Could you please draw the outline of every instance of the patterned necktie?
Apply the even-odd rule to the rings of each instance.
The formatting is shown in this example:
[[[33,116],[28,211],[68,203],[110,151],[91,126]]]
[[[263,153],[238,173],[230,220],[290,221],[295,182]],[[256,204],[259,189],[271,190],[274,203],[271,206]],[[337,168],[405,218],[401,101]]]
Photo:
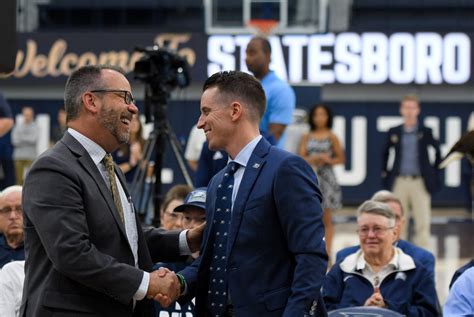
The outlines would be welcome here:
[[[238,169],[240,165],[235,162],[231,162],[227,165],[222,182],[218,186],[216,195],[215,212],[212,227],[212,231],[214,235],[213,254],[210,269],[210,276],[208,296],[208,307],[213,316],[219,316],[225,312],[228,295],[227,297],[227,292],[226,257],[228,234],[230,226],[232,202],[232,195],[234,183],[234,174]]]
[[[124,214],[121,201],[119,192],[115,176],[114,163],[111,154],[106,154],[103,160],[104,165],[105,165],[109,182],[110,188],[111,189],[114,202],[119,214],[122,223],[124,223]]]

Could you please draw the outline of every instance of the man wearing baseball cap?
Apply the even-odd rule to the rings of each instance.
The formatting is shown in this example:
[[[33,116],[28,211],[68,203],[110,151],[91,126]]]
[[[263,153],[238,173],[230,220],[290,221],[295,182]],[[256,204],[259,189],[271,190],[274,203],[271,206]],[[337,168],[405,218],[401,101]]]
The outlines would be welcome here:
[[[182,221],[183,229],[191,229],[196,227],[204,223],[206,219],[205,213],[206,197],[206,187],[201,187],[195,189],[187,195],[185,199],[183,204],[178,206],[173,210],[176,212],[183,212],[183,219]],[[199,255],[199,251],[192,255],[194,259]]]
[[[181,223],[182,225],[182,229],[191,229],[203,224],[206,219],[205,213],[206,195],[207,187],[201,187],[193,190],[185,197],[183,204],[179,205],[172,210],[175,212],[181,212],[183,216]],[[161,316],[163,311],[169,316],[173,316],[176,314],[183,315],[194,314],[194,304],[190,302],[182,305],[174,304],[167,308],[163,307],[157,303],[155,303],[155,316]],[[189,265],[199,256],[199,250],[182,262],[170,263],[158,263],[154,268],[164,267],[172,271],[177,272]]]

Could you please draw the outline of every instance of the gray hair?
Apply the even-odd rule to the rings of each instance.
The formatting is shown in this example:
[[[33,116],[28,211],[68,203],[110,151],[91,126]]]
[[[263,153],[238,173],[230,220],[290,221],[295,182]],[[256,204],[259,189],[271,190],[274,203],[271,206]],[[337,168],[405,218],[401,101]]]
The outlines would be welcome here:
[[[0,193],[0,199],[2,199],[7,195],[12,193],[16,193],[17,192],[22,193],[22,186],[18,185],[14,185],[6,188],[2,191]]]
[[[371,199],[371,200],[384,203],[392,202],[397,203],[400,207],[402,217],[404,214],[404,212],[402,204],[398,197],[393,193],[391,191],[385,190],[381,190],[374,193],[374,194]]]
[[[120,67],[105,65],[87,65],[76,70],[71,74],[66,83],[64,97],[64,102],[67,118],[67,122],[76,119],[79,115],[82,108],[82,95],[86,92],[92,90],[98,90],[107,88],[102,80],[102,70],[108,69],[116,71],[124,75],[124,71]]]
[[[357,210],[358,219],[364,214],[368,214],[379,215],[387,218],[389,222],[389,227],[391,227],[395,226],[395,215],[391,208],[385,203],[380,202],[372,200],[368,200],[361,204]]]

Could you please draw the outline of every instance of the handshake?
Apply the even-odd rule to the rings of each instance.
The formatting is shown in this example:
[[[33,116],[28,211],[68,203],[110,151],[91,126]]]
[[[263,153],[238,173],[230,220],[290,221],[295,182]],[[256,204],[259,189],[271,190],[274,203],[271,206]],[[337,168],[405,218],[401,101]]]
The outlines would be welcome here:
[[[172,304],[181,294],[181,285],[178,278],[174,272],[162,267],[157,270],[150,273],[150,279],[148,288],[147,293],[147,298],[152,299],[160,303],[161,306],[166,308]]]

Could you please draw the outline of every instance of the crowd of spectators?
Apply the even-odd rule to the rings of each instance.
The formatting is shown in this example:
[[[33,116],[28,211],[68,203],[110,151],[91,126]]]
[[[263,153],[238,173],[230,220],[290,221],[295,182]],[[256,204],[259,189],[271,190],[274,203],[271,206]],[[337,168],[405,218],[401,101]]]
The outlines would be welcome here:
[[[455,276],[446,305],[441,310],[435,288],[435,257],[427,250],[430,231],[431,195],[438,188],[438,173],[436,169],[440,159],[439,143],[433,136],[432,130],[424,126],[417,120],[421,110],[417,96],[409,95],[402,99],[399,110],[404,123],[388,131],[386,145],[382,152],[384,160],[382,176],[386,190],[375,193],[371,199],[361,204],[357,211],[357,231],[360,244],[338,251],[333,265],[329,267],[323,283],[322,295],[328,311],[349,307],[370,306],[387,309],[409,316],[439,316],[443,309],[445,316],[474,315],[474,273],[472,261]],[[0,94],[0,137],[11,131],[12,153],[5,153],[6,147],[0,149],[0,189],[5,188],[0,194],[0,269],[0,316],[18,316],[21,299],[21,290],[24,278],[23,217],[21,198],[23,181],[29,167],[37,156],[36,143],[39,134],[32,107],[23,107],[20,116],[15,121],[6,101]],[[193,127],[189,137],[186,155],[190,169],[195,172],[195,189],[187,185],[176,185],[165,195],[160,212],[161,227],[166,230],[192,229],[205,223],[206,186],[213,176],[228,163],[227,152],[209,150],[202,132]],[[342,143],[331,130],[333,114],[329,107],[319,104],[312,107],[308,117],[309,132],[302,135],[298,152],[313,168],[318,176],[323,196],[324,219],[327,251],[330,255],[334,231],[332,227],[332,212],[342,207],[343,197],[332,166],[346,162]],[[267,111],[260,126],[261,133],[273,144],[283,148],[286,127],[291,123],[291,116],[295,106],[295,96],[291,87],[279,79],[269,68],[272,47],[266,38],[256,37],[250,41],[246,51],[246,64],[250,71],[261,81],[267,97]],[[141,165],[145,140],[141,122],[137,115],[131,122],[131,141],[114,153],[115,161],[124,173],[130,186],[134,174]],[[51,146],[58,142],[67,128],[65,111],[60,108],[51,136]],[[178,263],[157,263],[156,267],[166,267],[177,271],[190,264],[200,254],[196,253]],[[192,311],[193,305],[182,307],[178,305],[165,309],[156,304],[157,311]],[[5,180],[14,168],[17,186],[6,186]],[[414,222],[413,236],[407,230],[410,217]],[[395,161],[390,165],[388,157],[391,150],[395,153]],[[434,148],[435,158],[432,162],[428,154],[429,148]],[[14,159],[14,166],[6,159],[9,155]]]

